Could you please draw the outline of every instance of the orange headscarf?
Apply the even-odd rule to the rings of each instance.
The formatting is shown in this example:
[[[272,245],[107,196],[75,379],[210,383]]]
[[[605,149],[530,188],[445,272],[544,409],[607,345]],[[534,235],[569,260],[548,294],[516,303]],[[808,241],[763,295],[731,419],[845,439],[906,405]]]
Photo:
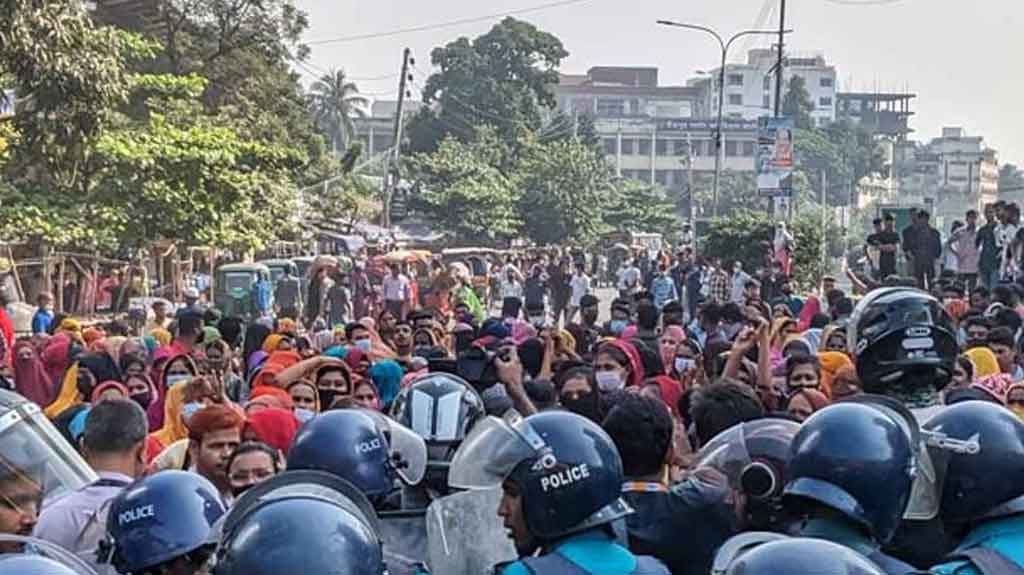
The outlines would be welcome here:
[[[821,368],[820,373],[821,390],[830,401],[832,397],[832,383],[838,371],[843,368],[852,368],[853,364],[847,355],[841,352],[819,352],[818,356]]]
[[[164,405],[164,415],[163,428],[149,435],[165,448],[175,442],[188,437],[188,430],[181,416],[184,403],[186,389],[189,384],[179,384],[171,387],[167,392]]]

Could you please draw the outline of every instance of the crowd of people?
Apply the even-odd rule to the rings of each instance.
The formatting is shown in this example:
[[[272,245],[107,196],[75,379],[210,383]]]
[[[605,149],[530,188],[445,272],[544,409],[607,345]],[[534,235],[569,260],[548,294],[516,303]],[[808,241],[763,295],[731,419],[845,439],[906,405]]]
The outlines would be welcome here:
[[[618,292],[609,303],[599,300],[586,258],[559,252],[493,262],[495,294],[481,298],[458,265],[437,274],[445,279],[414,295],[399,265],[388,270],[380,306],[348,306],[336,317],[330,305],[249,319],[226,317],[195,295],[175,310],[158,301],[139,331],[120,321],[92,326],[47,311],[51,300],[41,300],[33,335],[12,340],[6,392],[0,394],[0,448],[0,549],[42,573],[281,575],[285,573],[426,573],[433,555],[412,556],[417,544],[388,538],[381,522],[444,505],[471,535],[442,534],[444,552],[467,566],[490,560],[483,571],[507,574],[907,574],[921,572],[996,575],[1024,572],[1024,350],[1021,345],[1024,277],[956,272],[932,278],[915,262],[909,278],[891,268],[892,224],[880,222],[880,276],[845,293],[830,276],[809,294],[795,294],[787,233],[767,249],[763,270],[694,255],[693,246],[625,259],[613,283]],[[464,498],[479,490],[495,494],[484,514],[470,513]],[[492,542],[475,522],[483,515],[508,536]],[[953,243],[979,246],[986,262],[984,227],[972,241],[958,236]],[[353,278],[322,269],[344,286]]]

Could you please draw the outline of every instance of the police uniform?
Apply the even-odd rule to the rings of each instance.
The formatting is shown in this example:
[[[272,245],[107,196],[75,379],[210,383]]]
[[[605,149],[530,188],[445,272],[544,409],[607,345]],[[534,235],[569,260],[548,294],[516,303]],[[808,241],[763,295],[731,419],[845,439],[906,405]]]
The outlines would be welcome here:
[[[661,575],[668,573],[659,561],[647,556],[636,556],[627,549],[618,544],[610,534],[601,529],[594,529],[565,539],[556,544],[544,554],[537,557],[524,558],[509,565],[502,571],[502,575]]]
[[[994,550],[1006,559],[1010,561],[1024,571],[1024,515],[1017,515],[987,522],[972,531],[968,535],[953,552],[953,556],[961,556],[966,552],[979,549]],[[940,575],[985,575],[968,559],[955,559],[933,567],[932,571]]]

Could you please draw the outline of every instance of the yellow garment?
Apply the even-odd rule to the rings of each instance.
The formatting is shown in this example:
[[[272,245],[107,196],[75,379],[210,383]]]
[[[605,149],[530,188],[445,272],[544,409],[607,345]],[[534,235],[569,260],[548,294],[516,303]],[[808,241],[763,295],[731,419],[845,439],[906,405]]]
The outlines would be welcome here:
[[[167,330],[162,328],[158,328],[152,330],[149,334],[156,340],[160,347],[168,346],[172,343],[173,338],[172,334]]]
[[[831,351],[817,353],[821,367],[820,371],[821,389],[830,400],[832,396],[832,383],[837,372],[844,367],[853,367],[853,363],[845,353]]]
[[[575,351],[577,342],[572,334],[568,330],[564,329],[560,329],[558,333],[562,340],[565,345],[565,348],[571,351]]]
[[[974,366],[973,381],[977,381],[982,378],[992,375],[997,374],[1001,372],[996,356],[990,349],[982,347],[978,347],[968,350],[965,354]]]
[[[154,473],[166,470],[172,470],[187,471],[186,464],[190,441],[186,438],[170,444],[150,463],[149,472]]]
[[[177,441],[188,438],[188,430],[181,418],[181,414],[184,403],[185,391],[188,384],[179,384],[173,386],[168,390],[164,406],[164,421],[161,429],[151,434],[153,438],[160,442],[165,448]]]
[[[268,356],[274,352],[277,351],[278,347],[285,336],[281,334],[270,334],[264,341],[262,347],[262,351],[266,353]]]
[[[44,413],[48,418],[53,419],[67,409],[83,402],[83,399],[77,387],[78,373],[78,366],[77,362],[70,366],[64,375],[60,391],[58,397],[49,406],[45,408]]]

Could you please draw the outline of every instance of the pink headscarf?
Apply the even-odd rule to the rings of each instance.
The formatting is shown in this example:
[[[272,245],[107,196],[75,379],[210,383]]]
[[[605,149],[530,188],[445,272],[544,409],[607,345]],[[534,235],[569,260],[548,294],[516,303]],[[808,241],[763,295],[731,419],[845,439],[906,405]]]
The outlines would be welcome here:
[[[1008,389],[1015,383],[1011,374],[997,373],[979,379],[970,384],[970,387],[982,390],[989,394],[1001,404],[1005,406]]]
[[[631,377],[626,383],[627,387],[635,387],[639,389],[643,382],[644,378],[644,370],[641,358],[635,346],[626,340],[619,339],[609,341],[601,344],[617,348],[627,356],[630,365]]]
[[[798,327],[798,331],[802,333],[803,332],[810,328],[811,321],[813,317],[821,312],[821,304],[820,299],[816,296],[813,295],[808,297],[799,315]]]

